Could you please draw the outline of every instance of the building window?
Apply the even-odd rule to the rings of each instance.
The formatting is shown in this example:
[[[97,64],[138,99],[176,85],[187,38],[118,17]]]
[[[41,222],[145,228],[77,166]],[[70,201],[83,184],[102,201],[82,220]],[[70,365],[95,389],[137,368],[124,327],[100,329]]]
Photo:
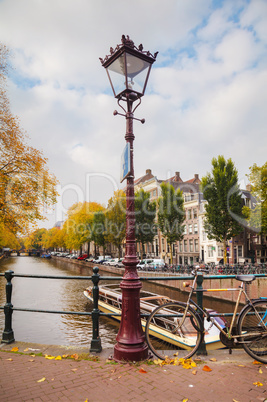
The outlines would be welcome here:
[[[184,252],[187,252],[187,240],[184,240]]]
[[[196,222],[194,225],[194,234],[197,234],[198,232],[198,225]]]
[[[189,242],[189,251],[192,252],[193,252],[193,239],[190,239]]]
[[[214,247],[212,246],[208,246],[208,257],[213,257],[213,255]]]
[[[192,234],[192,224],[189,224],[188,226],[189,234]]]
[[[186,235],[187,233],[187,227],[188,226],[184,225],[184,229],[183,234]]]
[[[157,191],[155,188],[152,192],[152,196],[155,197],[157,196]]]
[[[192,213],[191,209],[188,209],[188,213],[187,211],[188,216],[187,214],[188,219],[191,219],[192,217]]]
[[[193,218],[196,219],[197,217],[197,210],[195,207],[193,210]]]
[[[203,231],[202,234],[202,240],[205,241],[207,240],[207,236],[205,231]]]
[[[181,241],[179,243],[179,251],[182,252],[183,252],[183,245]]]
[[[242,245],[238,245],[238,257],[243,257],[243,249]]]
[[[198,239],[196,239],[194,240],[195,252],[198,252],[199,250],[199,246]]]

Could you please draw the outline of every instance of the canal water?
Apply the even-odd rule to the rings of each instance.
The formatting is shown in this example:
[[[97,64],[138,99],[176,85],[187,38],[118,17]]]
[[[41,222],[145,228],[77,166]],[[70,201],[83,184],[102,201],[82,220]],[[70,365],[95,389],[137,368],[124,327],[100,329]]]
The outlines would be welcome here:
[[[15,339],[19,341],[50,344],[81,346],[90,346],[92,335],[92,325],[91,316],[41,313],[13,311],[12,322]],[[85,288],[92,285],[92,281],[84,280],[42,279],[28,278],[15,278],[11,281],[13,285],[12,296],[12,303],[14,307],[48,310],[69,311],[92,311],[92,303],[82,294]],[[56,258],[48,260],[36,257],[19,256],[0,260],[0,272],[3,273],[7,270],[12,270],[17,274],[27,274],[67,276],[92,276],[92,269],[87,266],[81,266],[63,259]],[[100,331],[101,341],[104,348],[112,347],[116,342],[116,337],[119,327],[119,323],[107,317],[100,317]],[[173,299],[184,300],[186,296],[178,290],[173,290],[157,285],[145,282],[142,289],[168,296]],[[220,301],[209,301],[205,302],[205,306],[223,312],[233,312],[232,303]],[[5,291],[6,279],[0,276],[0,307],[5,305]],[[0,337],[4,328],[4,312],[0,309]],[[109,276],[108,273],[99,271],[101,275]]]

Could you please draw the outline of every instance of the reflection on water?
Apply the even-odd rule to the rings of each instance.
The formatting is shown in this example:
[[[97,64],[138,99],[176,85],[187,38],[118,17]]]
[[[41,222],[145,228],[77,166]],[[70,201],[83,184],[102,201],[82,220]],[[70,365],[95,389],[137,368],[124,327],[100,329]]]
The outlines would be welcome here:
[[[91,316],[67,315],[13,311],[12,324],[16,341],[34,342],[48,344],[77,345],[90,345],[92,334]],[[91,281],[81,280],[44,279],[26,278],[13,278],[12,303],[14,307],[20,307],[36,309],[67,311],[92,311],[92,304],[83,296],[83,291],[87,286],[91,285]],[[72,276],[90,276],[93,272],[88,268],[75,265],[66,261],[55,260],[47,260],[39,258],[22,256],[1,260],[0,265],[0,273],[10,269],[16,273],[29,274]],[[116,343],[115,339],[118,328],[117,324],[111,320],[101,319],[100,324],[101,339],[103,347],[109,347]],[[5,278],[0,277],[0,304],[2,307],[5,303],[5,286],[6,282]],[[0,310],[0,333],[4,328],[4,317],[3,310]]]
[[[14,311],[12,319],[15,339],[19,341],[53,344],[85,346],[90,345],[92,334],[92,324],[90,316],[68,315]],[[20,307],[36,309],[68,311],[92,311],[92,305],[83,294],[83,290],[92,284],[91,281],[83,280],[41,279],[29,278],[13,278],[12,303],[14,307]],[[92,276],[91,268],[77,265],[65,260],[53,259],[49,260],[33,257],[20,256],[0,260],[0,273],[10,269],[16,273],[27,274],[70,276]],[[100,329],[101,341],[104,348],[110,347],[116,343],[116,334],[118,333],[119,323],[106,317],[100,317]],[[158,285],[145,282],[142,289],[168,296],[173,299],[184,300],[186,296],[181,292]],[[232,304],[225,302],[212,302],[212,304],[204,302],[207,307],[211,307],[219,311],[232,312]],[[5,305],[5,287],[6,281],[4,277],[0,277],[0,306]],[[3,310],[0,310],[0,335],[4,328],[4,317]],[[105,277],[109,275],[104,273]]]

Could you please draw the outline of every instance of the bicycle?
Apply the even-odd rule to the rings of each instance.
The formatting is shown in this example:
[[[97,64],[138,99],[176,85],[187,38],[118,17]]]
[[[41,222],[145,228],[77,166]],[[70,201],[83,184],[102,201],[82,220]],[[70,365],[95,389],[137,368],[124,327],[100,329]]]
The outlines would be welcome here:
[[[211,334],[209,340],[212,342],[220,341],[223,345],[231,349],[239,345],[241,345],[250,356],[260,362],[267,364],[267,298],[250,299],[244,288],[244,283],[249,284],[256,279],[254,275],[237,275],[236,279],[242,283],[238,288],[222,289],[200,289],[205,292],[216,291],[239,291],[232,319],[229,327],[221,316],[213,313],[204,308],[202,309],[192,298],[192,294],[197,292],[196,283],[198,273],[208,271],[201,269],[194,269],[192,273],[194,277],[192,287],[188,282],[184,282],[184,286],[191,288],[187,302],[169,302],[154,309],[147,319],[145,332],[147,344],[156,357],[163,359],[177,357],[187,359],[193,356],[198,350],[204,338],[205,333]],[[236,327],[234,325],[242,294],[246,299],[246,304],[238,315]]]

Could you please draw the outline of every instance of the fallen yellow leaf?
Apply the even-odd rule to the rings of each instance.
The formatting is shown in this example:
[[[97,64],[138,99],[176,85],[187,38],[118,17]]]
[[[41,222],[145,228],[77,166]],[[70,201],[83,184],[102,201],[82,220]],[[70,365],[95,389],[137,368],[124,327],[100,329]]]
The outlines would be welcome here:
[[[46,378],[44,377],[39,380],[36,382],[40,383],[46,380]]]
[[[35,360],[34,359],[30,359],[30,360],[27,361],[29,362],[34,362]]]
[[[20,349],[18,347],[14,347],[11,349],[12,352],[16,352]]]
[[[259,372],[261,375],[263,372],[260,367]]]
[[[206,372],[211,372],[212,370],[209,366],[205,365],[202,370]]]
[[[50,360],[55,359],[55,356],[53,356],[45,355],[45,358]]]
[[[188,402],[188,397],[187,399],[183,399],[183,401],[181,402]]]
[[[186,363],[181,366],[185,369],[191,369],[191,367],[190,363]]]
[[[218,360],[215,358],[210,358],[209,360],[213,362],[216,362]]]
[[[192,373],[194,375],[198,374],[197,373],[197,370],[193,370]]]
[[[61,356],[58,356],[54,359],[57,360],[62,360]]]
[[[244,367],[246,366],[241,364],[239,365],[237,366],[239,367]]]
[[[255,385],[258,387],[263,386],[263,384],[259,382],[256,382],[252,384]]]
[[[28,352],[29,350],[27,347],[24,351],[24,352]]]
[[[75,369],[72,369],[70,370],[74,372],[77,371],[77,368],[73,368]]]
[[[255,360],[253,361],[253,365],[260,365],[263,364]]]
[[[191,367],[197,367],[197,365],[193,360],[191,363]]]
[[[9,361],[13,361],[13,359],[11,358],[5,360]]]

